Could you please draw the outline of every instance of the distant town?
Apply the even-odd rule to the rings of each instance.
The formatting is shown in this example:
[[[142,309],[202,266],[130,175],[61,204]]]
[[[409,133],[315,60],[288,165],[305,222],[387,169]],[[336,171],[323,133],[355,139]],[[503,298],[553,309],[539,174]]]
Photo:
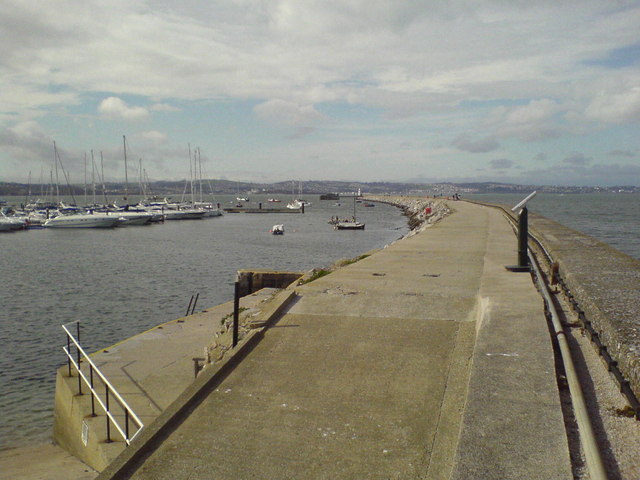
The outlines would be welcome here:
[[[455,194],[526,193],[535,190],[541,193],[573,194],[578,193],[640,193],[640,186],[577,186],[523,185],[495,182],[473,183],[416,183],[370,182],[320,181],[311,180],[305,181],[286,181],[268,184],[209,179],[193,185],[187,181],[159,181],[147,183],[143,185],[111,182],[94,186],[98,195],[126,195],[163,196],[189,194],[194,190],[204,195],[250,193],[279,194],[319,194],[360,192],[374,194],[389,194],[447,196]],[[0,196],[51,197],[54,187],[48,185],[0,182]],[[78,195],[91,194],[95,191],[93,185],[61,185],[54,189],[59,195]]]

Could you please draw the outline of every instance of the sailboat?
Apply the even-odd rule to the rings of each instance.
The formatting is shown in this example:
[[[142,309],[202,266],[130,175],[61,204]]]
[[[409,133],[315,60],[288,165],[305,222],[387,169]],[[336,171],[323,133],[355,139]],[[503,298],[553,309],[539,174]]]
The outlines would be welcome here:
[[[339,230],[365,230],[365,224],[357,221],[356,216],[356,198],[354,195],[354,201],[353,214],[352,221],[339,221],[334,224],[334,229]]]

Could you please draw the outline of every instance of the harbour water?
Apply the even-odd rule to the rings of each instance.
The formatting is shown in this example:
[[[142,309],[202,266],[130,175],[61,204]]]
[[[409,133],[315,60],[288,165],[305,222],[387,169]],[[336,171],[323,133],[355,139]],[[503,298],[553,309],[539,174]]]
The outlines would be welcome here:
[[[640,194],[628,194],[598,193],[596,194],[539,194],[532,199],[527,206],[530,212],[535,212],[575,230],[588,234],[635,258],[640,260]],[[515,205],[527,195],[524,194],[486,194],[482,195],[470,195],[469,198],[481,201],[511,206]]]
[[[82,327],[82,342],[89,352],[105,347],[158,324],[184,315],[192,295],[200,294],[196,311],[232,300],[235,272],[242,267],[300,271],[326,266],[341,258],[351,258],[394,241],[407,232],[406,220],[395,207],[379,204],[374,208],[358,207],[358,220],[367,224],[365,231],[334,231],[327,222],[332,216],[349,217],[354,213],[352,199],[343,199],[339,208],[334,201],[320,201],[317,196],[305,196],[314,204],[303,214],[232,214],[204,220],[166,222],[160,225],[99,230],[33,230],[0,235],[0,269],[3,287],[0,317],[0,449],[47,441],[51,435],[55,371],[64,361],[62,323],[80,320]],[[640,258],[640,195],[537,195],[528,209],[595,237],[636,258]],[[508,205],[515,205],[525,195],[475,195],[474,199]],[[285,224],[285,235],[275,236],[269,233],[272,225]],[[221,196],[216,199],[225,207],[235,203],[235,198]],[[267,196],[258,196],[252,201],[266,204]],[[24,200],[7,198],[10,203]]]

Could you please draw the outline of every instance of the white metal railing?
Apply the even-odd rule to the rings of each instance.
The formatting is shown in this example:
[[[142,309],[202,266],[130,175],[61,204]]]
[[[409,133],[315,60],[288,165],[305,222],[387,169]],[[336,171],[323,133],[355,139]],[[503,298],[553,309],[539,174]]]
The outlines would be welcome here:
[[[91,398],[92,416],[96,416],[95,409],[95,400],[99,403],[106,415],[106,423],[107,441],[111,443],[111,422],[115,427],[128,446],[144,427],[142,422],[128,404],[106,378],[86,353],[79,343],[80,333],[80,322],[76,321],[62,326],[67,336],[67,345],[63,348],[68,359],[68,371],[70,378],[72,374],[72,364],[78,374],[78,393],[82,396],[82,381],[89,387]],[[124,430],[109,403],[112,396],[124,414]],[[99,395],[95,387],[94,376],[97,376],[104,386],[104,399]],[[81,362],[86,362],[89,366],[89,379],[82,370]],[[77,324],[76,334],[77,338],[70,332],[66,325]],[[129,425],[132,420],[137,429],[130,435]],[[72,343],[76,349],[76,359],[72,353]]]

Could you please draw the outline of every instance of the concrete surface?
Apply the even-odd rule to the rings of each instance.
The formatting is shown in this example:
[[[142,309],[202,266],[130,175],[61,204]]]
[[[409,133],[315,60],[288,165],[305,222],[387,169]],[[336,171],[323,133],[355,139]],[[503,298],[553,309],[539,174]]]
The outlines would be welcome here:
[[[93,480],[98,473],[61,448],[52,444],[43,444],[30,447],[24,447],[2,451],[0,451],[0,480]]]
[[[206,357],[205,350],[213,340],[214,334],[220,330],[222,319],[233,313],[233,301],[223,304],[192,315],[161,324],[149,330],[91,355],[93,361],[147,427],[195,381],[193,357]],[[100,407],[96,405],[97,417],[91,417],[90,395],[77,396],[77,376],[67,377],[67,366],[58,369],[57,376],[54,427],[54,441],[96,470],[102,471],[126,446],[112,426],[112,443],[106,443],[106,421]],[[241,299],[241,307],[247,308],[246,315],[258,310],[258,306],[276,293],[277,289],[266,289]],[[83,422],[88,426],[87,445],[82,444],[81,431]]]
[[[528,274],[507,272],[503,266],[517,261],[516,239],[504,218],[494,209],[454,201],[455,213],[427,230],[297,289],[298,299],[249,353],[220,379],[217,387],[167,429],[168,434],[151,445],[133,444],[126,453],[131,457],[140,447],[139,464],[114,476],[111,467],[98,478],[173,479],[249,478],[306,479],[494,478],[549,479],[572,477],[553,364],[553,355],[541,301]]]

